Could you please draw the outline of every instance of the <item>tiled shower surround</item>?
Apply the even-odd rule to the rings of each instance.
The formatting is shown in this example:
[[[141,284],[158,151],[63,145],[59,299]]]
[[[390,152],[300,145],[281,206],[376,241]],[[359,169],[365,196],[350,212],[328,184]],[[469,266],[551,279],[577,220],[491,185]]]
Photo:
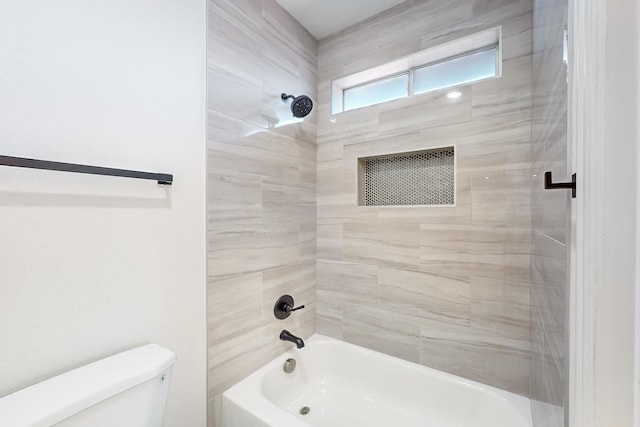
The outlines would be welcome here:
[[[273,0],[208,0],[208,156],[207,160],[208,250],[208,367],[209,425],[215,425],[215,398],[229,387],[291,346],[277,338],[284,327],[300,337],[309,337],[315,330],[316,186],[316,126],[314,112],[301,123],[293,123],[290,109],[280,99],[281,93],[304,94],[316,99],[316,41]],[[283,322],[274,318],[273,308],[278,296],[289,293],[307,307]]]
[[[530,255],[531,115],[531,41],[532,5],[530,1],[455,0],[451,1],[410,1],[319,43],[319,58],[317,186],[318,201],[317,332],[525,395],[529,394],[530,358],[529,327]],[[441,91],[342,113],[331,120],[331,81],[417,51],[502,25],[502,77],[461,87],[461,97],[452,101]],[[402,152],[454,145],[457,161],[456,207],[358,207],[356,190],[357,158],[396,152]]]
[[[536,31],[557,33],[541,24],[556,15],[552,0],[411,0],[346,30],[317,42],[273,0],[208,0],[208,317],[210,426],[215,423],[215,400],[223,391],[292,345],[277,340],[283,327],[304,338],[318,332],[439,369],[539,399],[537,427],[544,425],[546,402],[561,406],[561,329],[564,276],[564,235],[552,199],[567,196],[556,193],[540,204],[543,169],[562,170],[552,160],[562,156],[562,127],[556,98],[546,93],[558,83],[557,74],[546,75],[547,59],[558,54]],[[450,101],[441,91],[331,115],[331,81],[421,50],[501,25],[502,29],[502,77],[460,87],[462,97]],[[358,158],[451,146],[456,148],[456,206],[429,207],[358,206]],[[302,123],[291,122],[291,113],[279,98],[281,92],[311,95],[315,109]],[[271,311],[278,296],[288,293],[307,307],[284,321],[275,320]]]

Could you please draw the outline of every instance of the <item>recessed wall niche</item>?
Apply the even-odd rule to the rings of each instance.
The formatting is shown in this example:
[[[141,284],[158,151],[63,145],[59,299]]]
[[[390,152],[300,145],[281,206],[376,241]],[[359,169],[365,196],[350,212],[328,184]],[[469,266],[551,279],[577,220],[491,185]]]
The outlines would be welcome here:
[[[363,206],[455,206],[455,150],[454,146],[449,146],[423,150],[388,154],[362,158],[358,158],[358,205]]]

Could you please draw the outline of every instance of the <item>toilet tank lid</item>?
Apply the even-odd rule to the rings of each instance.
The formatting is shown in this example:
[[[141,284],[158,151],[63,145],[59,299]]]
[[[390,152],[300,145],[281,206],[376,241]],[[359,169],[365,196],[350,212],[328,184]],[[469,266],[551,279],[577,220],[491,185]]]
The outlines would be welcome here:
[[[172,366],[175,361],[175,353],[157,344],[149,344],[99,360],[23,389],[0,399],[0,426],[47,426],[61,421],[83,410],[115,395],[158,376]]]

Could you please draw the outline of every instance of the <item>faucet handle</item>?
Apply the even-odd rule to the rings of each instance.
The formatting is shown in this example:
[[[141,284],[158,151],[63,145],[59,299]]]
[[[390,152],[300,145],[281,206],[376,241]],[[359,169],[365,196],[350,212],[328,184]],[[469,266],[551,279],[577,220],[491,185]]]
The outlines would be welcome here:
[[[289,305],[286,305],[285,308],[286,311],[290,313],[294,311],[299,310],[305,308],[305,305],[302,305],[294,308]]]
[[[290,316],[291,312],[305,308],[304,304],[295,308],[294,300],[292,296],[288,295],[282,295],[277,301],[274,307],[274,316],[278,319],[283,320]]]

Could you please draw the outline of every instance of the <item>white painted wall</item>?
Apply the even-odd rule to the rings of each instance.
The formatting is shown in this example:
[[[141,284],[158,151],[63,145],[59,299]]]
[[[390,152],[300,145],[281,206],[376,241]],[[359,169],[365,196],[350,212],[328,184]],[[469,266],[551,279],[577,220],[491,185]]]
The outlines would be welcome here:
[[[628,427],[636,425],[638,382],[637,341],[640,337],[637,332],[638,250],[640,191],[638,183],[638,161],[640,102],[640,35],[637,24],[640,8],[638,0],[574,0],[572,6],[575,39],[572,104],[574,113],[573,133],[578,184],[575,245],[571,251],[576,254],[575,275],[572,282],[570,374],[572,378],[569,393],[569,427]]]
[[[1,0],[0,5],[0,154],[169,173],[175,174],[175,186],[164,189],[154,182],[0,167],[0,396],[74,367],[144,343],[155,342],[174,350],[178,357],[167,409],[167,426],[204,426],[206,417],[205,224],[205,118],[206,5],[204,0],[120,0],[98,1],[74,0]]]
[[[594,426],[633,426],[635,326],[636,258],[635,254],[638,226],[636,222],[637,154],[638,145],[637,122],[640,111],[635,94],[640,83],[636,41],[638,0],[608,0],[606,11],[606,34],[604,84],[605,93],[604,136],[605,146],[602,158],[603,176],[602,261],[596,294],[595,328],[595,383]]]

